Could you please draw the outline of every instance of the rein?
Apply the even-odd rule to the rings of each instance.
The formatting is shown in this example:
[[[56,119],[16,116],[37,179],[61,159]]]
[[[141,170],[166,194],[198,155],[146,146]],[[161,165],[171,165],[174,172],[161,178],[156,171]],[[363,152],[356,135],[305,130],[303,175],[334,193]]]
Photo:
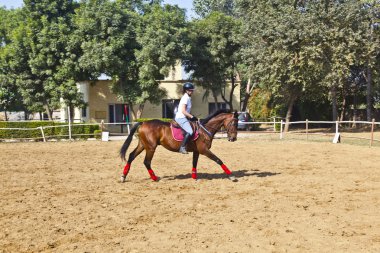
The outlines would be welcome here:
[[[199,120],[198,122],[198,125],[204,130],[209,137],[212,137],[212,135],[206,128],[206,127],[201,124]]]
[[[234,118],[228,123],[227,128],[227,133],[228,135],[231,131],[230,128],[233,127],[234,124],[237,124],[238,119]],[[204,130],[209,137],[212,137],[213,134],[205,127],[207,126],[205,126],[200,123],[200,121],[197,121],[199,126]],[[217,128],[209,126],[207,127],[209,128],[216,131],[216,132],[221,128],[219,127]]]

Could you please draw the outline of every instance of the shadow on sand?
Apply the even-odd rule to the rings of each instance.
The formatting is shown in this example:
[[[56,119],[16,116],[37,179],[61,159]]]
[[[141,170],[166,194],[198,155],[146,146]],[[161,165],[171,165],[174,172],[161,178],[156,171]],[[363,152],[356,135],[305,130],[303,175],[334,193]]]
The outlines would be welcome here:
[[[253,176],[258,177],[268,177],[277,175],[282,173],[265,172],[267,171],[262,172],[258,170],[238,170],[232,172],[232,175],[236,177],[237,179],[245,177],[249,177]],[[209,180],[220,179],[225,179],[229,177],[226,174],[221,171],[222,172],[217,174],[203,173],[197,173],[197,179],[201,179],[205,180],[205,179]],[[186,173],[188,174],[182,174],[174,176],[167,176],[161,177],[170,180],[187,179],[191,178],[191,173]]]

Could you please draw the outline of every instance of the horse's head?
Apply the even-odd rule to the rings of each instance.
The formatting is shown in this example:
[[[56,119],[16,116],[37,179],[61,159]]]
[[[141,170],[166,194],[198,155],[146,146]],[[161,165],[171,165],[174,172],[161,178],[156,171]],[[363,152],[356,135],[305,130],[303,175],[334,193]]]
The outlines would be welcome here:
[[[237,135],[238,119],[238,115],[236,111],[233,113],[228,115],[223,122],[223,125],[227,132],[227,136],[228,140],[229,141],[233,142],[237,140]]]

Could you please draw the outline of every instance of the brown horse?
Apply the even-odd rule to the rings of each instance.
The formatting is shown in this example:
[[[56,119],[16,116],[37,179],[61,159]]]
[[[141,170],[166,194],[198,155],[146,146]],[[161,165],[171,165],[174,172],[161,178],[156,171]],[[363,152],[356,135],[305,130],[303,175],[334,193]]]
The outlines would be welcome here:
[[[130,154],[121,177],[121,182],[125,182],[126,177],[130,169],[131,164],[136,157],[145,149],[146,153],[144,164],[148,171],[152,180],[156,181],[158,180],[151,167],[151,162],[157,146],[160,145],[171,151],[178,152],[181,142],[175,140],[172,136],[170,127],[170,123],[157,120],[151,120],[141,123],[135,124],[131,129],[129,135],[121,148],[120,153],[121,158],[125,161],[126,152],[132,140],[134,134],[138,128],[139,141],[137,146]],[[236,181],[235,177],[232,176],[231,172],[217,156],[213,154],[210,150],[213,139],[217,131],[224,127],[227,132],[228,141],[236,141],[237,135],[237,113],[224,110],[219,110],[199,122],[193,123],[198,130],[200,135],[195,141],[189,141],[186,148],[188,152],[193,152],[193,157],[192,178],[197,179],[196,167],[198,162],[199,154],[205,155],[206,156],[221,166],[221,167],[231,180]]]

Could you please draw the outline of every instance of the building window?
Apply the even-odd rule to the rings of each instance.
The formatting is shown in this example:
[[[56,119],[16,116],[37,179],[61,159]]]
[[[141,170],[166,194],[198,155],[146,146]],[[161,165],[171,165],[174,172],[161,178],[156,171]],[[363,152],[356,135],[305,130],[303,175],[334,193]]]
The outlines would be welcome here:
[[[112,123],[126,123],[130,122],[130,113],[129,106],[126,104],[110,104],[109,107],[109,122]]]
[[[217,103],[209,103],[208,109],[209,113],[210,114],[215,112],[220,109],[227,109],[227,103],[221,102]]]
[[[85,107],[83,107],[81,111],[82,111],[82,116],[83,118],[87,117],[87,108]]]
[[[162,117],[165,118],[174,118],[175,115],[178,109],[178,107],[180,100],[178,99],[171,99],[167,100],[162,100]]]

